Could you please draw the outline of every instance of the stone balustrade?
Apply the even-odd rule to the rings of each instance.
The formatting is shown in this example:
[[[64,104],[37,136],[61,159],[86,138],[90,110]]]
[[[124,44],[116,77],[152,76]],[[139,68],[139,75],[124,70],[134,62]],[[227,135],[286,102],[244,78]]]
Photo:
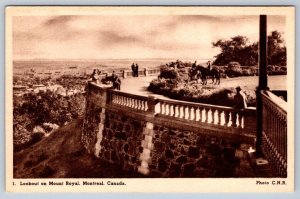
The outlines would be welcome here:
[[[158,68],[153,68],[149,69],[145,68],[144,69],[140,69],[138,72],[138,75],[141,76],[156,76],[160,73],[160,69]],[[122,73],[118,73],[119,76],[124,78],[133,77],[133,72],[130,70],[123,70],[123,72]]]
[[[127,107],[141,111],[147,111],[148,109],[147,97],[143,96],[140,96],[122,92],[110,90],[111,102],[112,104],[122,106]]]
[[[230,126],[235,127],[244,128],[244,123],[243,125],[244,117],[242,110],[240,112],[230,107],[219,106],[215,105],[204,104],[198,103],[186,102],[175,100],[170,100],[158,99],[158,108],[156,109],[158,114],[165,116],[173,117],[197,122],[202,123],[211,124],[221,126]],[[231,119],[233,118],[239,118],[237,119]]]
[[[110,104],[120,106],[127,107],[137,111],[144,111],[152,114],[156,117],[163,117],[167,118],[171,120],[174,119],[185,122],[194,122],[202,126],[205,125],[217,127],[224,128],[232,129],[233,128],[246,133],[251,134],[255,134],[256,126],[255,120],[256,118],[256,113],[255,108],[248,108],[244,110],[237,110],[230,107],[221,106],[198,103],[195,103],[183,101],[168,99],[157,99],[152,96],[141,96],[122,92],[113,90],[110,90]]]
[[[271,161],[272,165],[275,165],[277,171],[281,177],[286,177],[287,173],[287,111],[286,102],[280,98],[279,98],[272,93],[268,91],[263,91],[261,92],[263,107],[263,136],[262,149],[268,160]]]
[[[218,106],[167,99],[156,98],[155,96],[142,96],[113,90],[108,86],[90,83],[86,95],[87,108],[82,131],[82,141],[85,147],[90,153],[94,153],[96,156],[112,163],[121,164],[123,169],[137,172],[155,177],[198,177],[213,176],[216,171],[217,167],[210,167],[205,165],[220,165],[220,162],[213,161],[221,158],[221,165],[229,165],[231,174],[227,175],[235,175],[236,167],[242,166],[231,160],[246,158],[246,152],[241,155],[241,151],[255,146],[256,110],[248,108],[241,113],[230,107]],[[236,121],[232,117],[235,113],[237,117]]]

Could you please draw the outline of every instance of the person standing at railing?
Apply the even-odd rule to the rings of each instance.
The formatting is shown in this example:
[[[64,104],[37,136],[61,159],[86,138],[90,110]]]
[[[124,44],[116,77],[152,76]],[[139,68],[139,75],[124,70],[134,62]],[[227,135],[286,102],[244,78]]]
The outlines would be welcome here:
[[[240,91],[242,90],[240,86],[237,86],[236,88],[236,92],[237,92],[233,99],[234,104],[233,108],[236,109],[236,113],[232,114],[232,126],[235,127],[237,126],[236,121],[237,117],[237,113],[239,115],[238,119],[239,123],[239,127],[241,127],[242,123],[242,119],[243,113],[245,108],[247,108],[246,97],[244,93]]]
[[[113,89],[115,89],[120,90],[121,82],[120,77],[119,79],[118,75],[115,74],[115,71],[112,72],[112,77]]]
[[[99,84],[99,76],[97,70],[98,69],[94,69],[92,75],[91,76],[92,82],[96,82],[94,83]]]
[[[133,62],[131,66],[132,72],[132,76],[135,77],[135,64]]]
[[[139,66],[136,62],[135,68],[136,76],[137,78],[139,74],[138,75],[139,71],[138,73],[139,67]]]

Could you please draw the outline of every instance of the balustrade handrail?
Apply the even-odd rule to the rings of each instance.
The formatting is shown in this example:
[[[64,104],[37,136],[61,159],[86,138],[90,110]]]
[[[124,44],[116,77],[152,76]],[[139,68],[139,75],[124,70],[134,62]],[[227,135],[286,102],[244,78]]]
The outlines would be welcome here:
[[[147,101],[148,97],[146,96],[137,95],[125,92],[114,90],[110,90],[108,91],[112,93],[110,94],[115,94],[121,96],[127,97],[129,98],[143,100]]]
[[[281,177],[285,177],[287,169],[287,113],[286,102],[275,95],[269,91],[261,91],[260,94],[261,94],[263,109],[263,119],[262,123],[263,131],[263,137],[262,148],[264,153],[267,158],[275,167]]]
[[[280,112],[284,115],[287,116],[287,109],[285,105],[287,103],[283,100],[282,100],[269,91],[261,91],[262,99],[265,100],[270,103],[274,105],[275,105],[275,106],[279,112]]]
[[[171,99],[164,99],[158,98],[157,101],[160,102],[166,103],[179,105],[183,106],[198,107],[198,108],[201,107],[209,109],[220,110],[229,110],[231,111],[235,109],[232,107],[223,106],[217,105],[213,105],[209,104],[201,103],[190,102],[177,100]],[[256,110],[257,109],[253,109],[250,107],[248,107],[247,110],[253,111],[254,114]]]
[[[165,103],[178,105],[185,106],[193,107],[210,109],[219,110],[223,110],[234,111],[234,108],[225,106],[215,105],[200,103],[184,101],[179,100],[169,99],[155,98],[155,104],[160,103]],[[148,96],[139,95],[125,92],[116,90],[111,90],[111,89],[107,91],[111,93],[111,94],[115,94],[121,96],[127,97],[129,98],[143,100],[147,101],[148,100]],[[255,113],[256,109],[252,107],[247,107],[245,110]]]

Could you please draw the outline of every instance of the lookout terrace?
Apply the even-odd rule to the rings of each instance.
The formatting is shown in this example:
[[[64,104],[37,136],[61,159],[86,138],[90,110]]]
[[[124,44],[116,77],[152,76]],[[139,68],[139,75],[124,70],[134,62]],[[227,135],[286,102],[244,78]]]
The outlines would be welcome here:
[[[101,84],[89,83],[86,98],[86,112],[82,129],[82,142],[88,151],[98,157],[112,163],[120,165],[123,169],[138,172],[147,177],[231,177],[235,176],[246,177],[287,177],[287,111],[286,102],[268,90],[266,67],[266,16],[262,15],[260,21],[259,85],[257,91],[257,108],[247,108],[242,115],[236,110],[230,107],[220,106],[189,102],[138,95],[114,90],[109,86]],[[140,75],[156,74],[158,71],[140,71]],[[222,167],[222,173],[216,173],[215,167]],[[122,78],[127,78],[131,74],[124,73]]]

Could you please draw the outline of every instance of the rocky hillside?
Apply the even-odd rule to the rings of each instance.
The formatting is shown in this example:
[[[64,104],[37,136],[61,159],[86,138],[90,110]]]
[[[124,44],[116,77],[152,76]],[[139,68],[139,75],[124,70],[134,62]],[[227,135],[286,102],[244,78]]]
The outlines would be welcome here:
[[[21,151],[14,153],[14,177],[17,178],[100,178],[123,177],[139,177],[139,174],[122,171],[121,168],[115,165],[111,165],[98,159],[92,155],[87,153],[82,145],[80,140],[81,136],[81,130],[82,120],[79,119],[61,128],[54,132],[48,137],[43,138],[41,141]]]

